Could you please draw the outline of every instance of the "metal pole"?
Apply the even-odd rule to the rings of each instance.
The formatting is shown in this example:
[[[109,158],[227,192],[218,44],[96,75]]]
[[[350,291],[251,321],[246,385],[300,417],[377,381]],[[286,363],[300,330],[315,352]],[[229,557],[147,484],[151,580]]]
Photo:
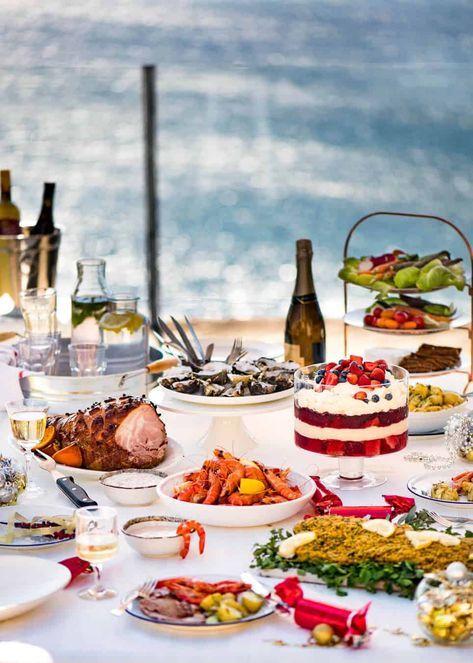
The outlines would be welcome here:
[[[155,160],[156,148],[156,131],[158,114],[156,90],[156,67],[152,65],[144,65],[142,69],[142,93],[144,140],[145,209],[145,242],[147,274],[147,291],[151,322],[152,327],[156,327],[159,307],[160,291],[158,263],[159,249],[159,202],[157,191],[158,168]]]

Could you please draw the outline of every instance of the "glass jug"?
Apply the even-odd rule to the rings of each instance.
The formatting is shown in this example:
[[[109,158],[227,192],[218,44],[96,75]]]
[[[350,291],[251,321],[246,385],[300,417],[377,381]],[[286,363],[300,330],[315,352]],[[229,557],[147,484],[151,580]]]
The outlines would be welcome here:
[[[149,350],[149,323],[146,317],[137,310],[139,297],[126,293],[120,293],[110,296],[109,310],[102,315],[99,324],[103,337],[103,341],[107,346],[107,373],[113,373],[132,370],[145,367],[148,362]]]
[[[71,298],[71,305],[72,311],[71,320],[72,326],[71,339],[73,343],[82,342],[98,343],[102,342],[102,332],[98,324],[101,317],[108,309],[110,298],[107,289],[105,274],[105,260],[88,258],[77,261],[77,283]]]

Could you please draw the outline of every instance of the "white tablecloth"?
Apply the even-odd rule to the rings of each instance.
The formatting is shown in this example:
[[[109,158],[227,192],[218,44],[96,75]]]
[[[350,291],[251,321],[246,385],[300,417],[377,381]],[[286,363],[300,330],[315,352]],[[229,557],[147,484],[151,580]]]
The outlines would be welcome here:
[[[384,629],[401,628],[410,633],[419,634],[412,601],[382,594],[371,595],[359,590],[350,590],[348,597],[337,597],[334,592],[318,585],[304,585],[305,595],[356,608],[372,599],[368,622],[376,629],[367,649],[354,652],[341,647],[328,650],[275,646],[274,641],[279,639],[301,646],[308,638],[308,632],[296,627],[289,618],[277,615],[240,630],[214,635],[191,636],[164,631],[126,615],[120,618],[110,615],[115,599],[91,604],[79,599],[76,591],[90,583],[90,575],[84,577],[34,611],[0,624],[0,639],[17,640],[42,646],[50,652],[56,663],[150,663],[158,660],[167,663],[201,662],[249,663],[306,661],[328,656],[332,663],[352,658],[361,663],[378,663],[383,660],[401,660],[406,663],[422,660],[434,663],[462,661],[468,653],[457,648],[446,649],[438,646],[421,649],[412,645],[408,637],[389,634]],[[253,543],[267,540],[269,527],[230,529],[208,528],[205,554],[199,557],[195,540],[188,558],[183,561],[179,558],[156,560],[142,558],[130,548],[122,536],[117,557],[105,565],[104,575],[106,582],[123,594],[150,576],[195,575],[220,572],[223,576],[238,575],[249,566]],[[247,417],[245,422],[258,439],[266,459],[269,453],[277,465],[291,464],[295,469],[305,471],[333,466],[334,461],[295,449],[293,442],[293,421],[292,408],[268,415]],[[361,493],[343,492],[344,503],[381,503],[381,493],[407,494],[406,481],[409,476],[422,470],[422,466],[406,462],[401,453],[367,461],[368,467],[389,474],[388,484]],[[165,413],[164,418],[170,435],[179,441],[189,453],[199,453],[197,441],[208,425],[208,419]],[[36,478],[49,491],[43,503],[71,506],[47,474],[35,467]],[[164,509],[157,503],[149,507],[118,508],[120,524],[137,515],[166,513]],[[45,559],[60,560],[74,555],[73,543],[40,553]],[[0,450],[9,455],[13,453],[7,442],[7,421],[3,413],[0,419]],[[84,482],[84,486],[99,503],[109,504],[96,482]],[[425,443],[418,442],[410,447],[433,448]]]

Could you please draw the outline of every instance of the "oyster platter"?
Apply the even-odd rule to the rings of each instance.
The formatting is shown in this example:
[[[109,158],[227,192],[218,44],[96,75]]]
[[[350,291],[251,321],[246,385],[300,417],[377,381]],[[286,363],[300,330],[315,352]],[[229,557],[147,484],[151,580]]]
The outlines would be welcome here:
[[[188,334],[176,319],[172,318],[176,329],[176,334],[164,321],[160,320],[161,335],[160,340],[173,351],[177,351],[181,365],[166,372],[159,382],[161,389],[174,398],[194,403],[217,405],[241,405],[254,404],[277,400],[290,396],[293,392],[294,374],[299,367],[295,362],[290,361],[278,362],[275,358],[261,357],[254,359],[249,359],[240,339],[235,339],[229,354],[221,361],[212,360],[214,345],[210,344],[204,350],[190,322],[186,319],[189,330]]]

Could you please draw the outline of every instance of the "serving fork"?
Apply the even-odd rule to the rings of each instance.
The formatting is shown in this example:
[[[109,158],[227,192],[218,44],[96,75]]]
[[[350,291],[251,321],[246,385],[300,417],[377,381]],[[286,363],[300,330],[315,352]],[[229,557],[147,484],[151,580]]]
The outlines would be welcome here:
[[[142,585],[128,593],[125,597],[120,603],[117,607],[111,610],[111,614],[118,616],[122,616],[126,611],[126,610],[136,598],[149,598],[154,590],[157,582],[153,579],[147,579]]]
[[[461,526],[465,524],[473,524],[473,520],[470,518],[462,518],[464,517],[455,518],[455,520],[451,520],[445,517],[440,515],[433,511],[427,511],[428,515],[437,523],[442,526],[447,527],[457,527]]]

